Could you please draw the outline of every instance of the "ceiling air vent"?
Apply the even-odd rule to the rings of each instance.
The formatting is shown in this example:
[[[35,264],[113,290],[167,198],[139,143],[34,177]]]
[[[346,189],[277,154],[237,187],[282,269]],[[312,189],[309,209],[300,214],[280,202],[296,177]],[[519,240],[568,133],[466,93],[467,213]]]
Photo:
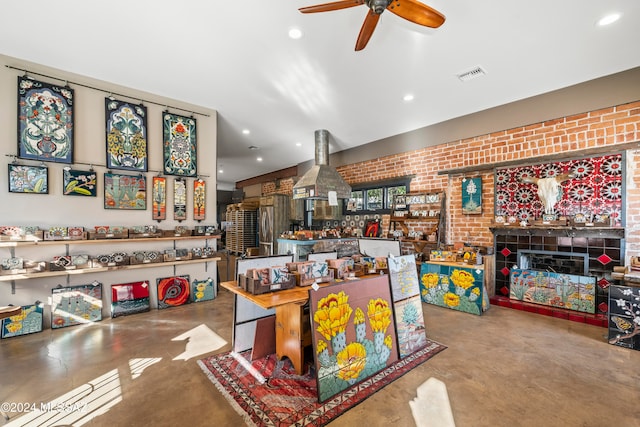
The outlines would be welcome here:
[[[480,77],[486,74],[486,71],[480,66],[479,66],[474,67],[474,68],[459,74],[457,76],[461,81],[465,82],[471,80],[475,78]]]

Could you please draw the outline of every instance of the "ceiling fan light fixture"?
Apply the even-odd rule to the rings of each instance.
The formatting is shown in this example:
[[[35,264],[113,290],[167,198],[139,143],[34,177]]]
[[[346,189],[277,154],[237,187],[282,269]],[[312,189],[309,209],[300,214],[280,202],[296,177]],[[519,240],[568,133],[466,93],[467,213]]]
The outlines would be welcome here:
[[[464,82],[483,76],[487,74],[485,70],[480,66],[476,66],[476,67],[458,74],[457,75],[458,79]]]

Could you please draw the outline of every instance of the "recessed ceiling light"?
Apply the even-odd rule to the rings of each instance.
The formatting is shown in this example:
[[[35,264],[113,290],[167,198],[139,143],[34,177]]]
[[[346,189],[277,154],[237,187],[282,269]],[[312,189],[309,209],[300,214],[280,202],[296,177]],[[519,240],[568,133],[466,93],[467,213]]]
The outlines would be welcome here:
[[[245,129],[241,132],[246,135],[250,134],[250,130],[246,129]]]
[[[257,159],[255,159],[259,162],[262,162],[263,161],[262,157],[257,157]]]
[[[289,37],[293,39],[300,39],[302,36],[302,32],[300,29],[296,28],[291,28],[288,33]]]
[[[621,13],[612,13],[601,18],[597,23],[600,26],[605,26],[613,23],[617,21],[621,17]]]
[[[403,98],[404,101],[408,102],[413,100],[414,99],[414,95],[412,94],[406,94]]]
[[[302,143],[298,142],[295,144],[297,147],[301,147],[302,145]]]
[[[223,169],[219,169],[218,172],[218,173],[223,174]]]
[[[248,147],[248,149],[253,150],[258,150],[259,148],[259,147],[252,145]]]

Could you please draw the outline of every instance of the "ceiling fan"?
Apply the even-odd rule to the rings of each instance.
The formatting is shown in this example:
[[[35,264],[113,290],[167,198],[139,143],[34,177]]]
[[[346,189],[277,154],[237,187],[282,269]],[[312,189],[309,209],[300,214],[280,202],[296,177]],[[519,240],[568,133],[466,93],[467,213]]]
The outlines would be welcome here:
[[[445,19],[444,15],[432,8],[416,0],[342,0],[329,3],[300,8],[299,11],[303,13],[310,13],[330,11],[348,8],[358,6],[364,4],[370,9],[366,16],[358,37],[355,48],[356,51],[364,49],[371,37],[379,20],[381,14],[387,9],[396,15],[407,20],[426,27],[436,28],[440,26],[444,23]]]

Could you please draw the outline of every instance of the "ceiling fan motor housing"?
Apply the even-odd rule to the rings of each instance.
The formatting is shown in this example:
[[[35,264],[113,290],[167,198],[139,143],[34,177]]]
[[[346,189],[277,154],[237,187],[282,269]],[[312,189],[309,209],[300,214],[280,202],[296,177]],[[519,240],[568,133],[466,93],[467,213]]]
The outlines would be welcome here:
[[[376,14],[380,15],[392,2],[394,0],[365,0],[366,5]]]

